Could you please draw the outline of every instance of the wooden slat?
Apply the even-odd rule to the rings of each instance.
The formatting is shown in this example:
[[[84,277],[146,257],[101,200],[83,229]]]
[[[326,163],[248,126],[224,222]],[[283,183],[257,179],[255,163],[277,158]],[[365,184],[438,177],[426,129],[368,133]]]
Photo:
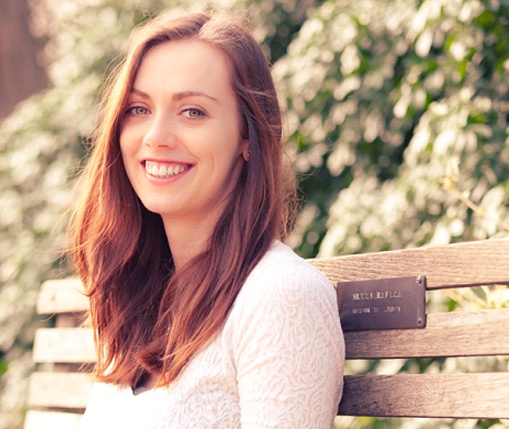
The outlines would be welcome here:
[[[29,410],[26,415],[25,420],[24,429],[79,429],[82,417],[82,414],[45,411]]]
[[[66,278],[68,279],[52,280],[45,281],[41,288],[37,305],[37,312],[40,314],[56,314],[70,312],[83,312],[89,309],[88,299],[83,293],[83,289],[81,281],[77,278]]]
[[[28,402],[31,407],[51,407],[60,408],[85,409],[87,402],[93,383],[92,375],[80,373],[56,373],[37,372],[30,376]]]
[[[41,328],[36,331],[33,352],[33,358],[34,362],[39,363],[55,362],[56,363],[88,363],[95,362],[96,356],[92,329],[88,328]]]
[[[507,284],[509,280],[509,239],[493,239],[451,245],[400,250],[358,255],[314,259],[310,262],[327,275],[331,282],[335,284],[339,281],[350,281],[426,275],[428,289],[435,289],[449,287],[469,286],[485,284]]]
[[[392,376],[346,376],[343,397],[339,409],[339,415],[389,417],[482,418],[505,419],[509,418],[509,373],[486,373],[482,374],[400,374]]]
[[[396,358],[427,357],[509,355],[509,309],[500,309],[482,310],[474,312],[456,312],[429,314],[426,329],[415,329],[371,331],[345,332],[346,354],[347,359],[373,359]]]

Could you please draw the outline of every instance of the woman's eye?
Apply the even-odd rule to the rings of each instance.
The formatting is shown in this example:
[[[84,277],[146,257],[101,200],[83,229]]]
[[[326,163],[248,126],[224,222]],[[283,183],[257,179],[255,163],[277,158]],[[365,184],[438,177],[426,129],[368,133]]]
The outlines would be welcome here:
[[[205,111],[204,113],[201,109],[195,108],[188,108],[183,111],[184,115],[192,119],[201,117],[205,116]]]
[[[148,113],[148,109],[142,106],[134,106],[129,108],[128,108],[126,112],[127,114],[136,115],[143,115]]]

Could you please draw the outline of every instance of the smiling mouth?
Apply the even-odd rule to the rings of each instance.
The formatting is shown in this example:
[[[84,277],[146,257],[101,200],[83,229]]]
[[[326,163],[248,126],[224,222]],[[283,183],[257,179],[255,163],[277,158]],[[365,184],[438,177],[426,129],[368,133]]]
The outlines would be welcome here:
[[[145,169],[147,174],[155,178],[164,179],[176,176],[183,173],[191,167],[191,165],[172,165],[160,163],[149,161],[145,161]]]

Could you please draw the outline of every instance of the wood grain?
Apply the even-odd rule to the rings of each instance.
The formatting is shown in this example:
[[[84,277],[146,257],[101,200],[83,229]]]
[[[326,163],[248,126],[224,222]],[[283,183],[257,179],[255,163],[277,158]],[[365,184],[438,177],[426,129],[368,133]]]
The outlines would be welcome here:
[[[39,363],[90,363],[95,362],[96,356],[93,336],[93,332],[91,328],[41,328],[36,331],[34,342],[33,355],[34,362]]]
[[[346,376],[343,397],[339,409],[339,415],[391,417],[478,418],[509,419],[509,373],[485,373],[481,374],[400,374],[392,376]]]
[[[345,332],[346,354],[347,359],[372,359],[395,358],[428,357],[509,355],[509,309],[492,309],[472,312],[456,312],[429,314],[426,329],[420,329]]]
[[[492,239],[444,246],[428,247],[364,254],[314,259],[310,262],[327,275],[330,281],[334,284],[340,281],[349,281],[426,275],[428,289],[434,289],[491,284],[506,284],[509,279],[509,239]]]
[[[82,417],[82,415],[77,413],[55,412],[50,411],[28,410],[25,420],[24,429],[79,429]]]
[[[82,283],[78,278],[66,278],[68,279],[50,280],[43,283],[38,299],[37,306],[37,312],[40,314],[50,314],[84,312],[89,308],[88,298],[84,295]]]
[[[29,389],[28,402],[31,407],[49,407],[79,409],[85,409],[93,383],[93,379],[90,374],[78,373],[37,372],[36,372],[31,377],[29,383]]]

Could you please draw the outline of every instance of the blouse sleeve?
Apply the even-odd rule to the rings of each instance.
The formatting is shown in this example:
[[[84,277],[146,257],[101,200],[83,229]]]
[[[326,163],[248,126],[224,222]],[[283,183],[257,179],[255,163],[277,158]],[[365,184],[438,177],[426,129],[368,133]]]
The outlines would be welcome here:
[[[303,262],[292,268],[283,270],[278,267],[259,276],[243,297],[243,303],[235,330],[237,334],[235,356],[241,412],[242,429],[310,429],[331,429],[341,395],[344,360],[344,345],[333,288],[324,276]]]

